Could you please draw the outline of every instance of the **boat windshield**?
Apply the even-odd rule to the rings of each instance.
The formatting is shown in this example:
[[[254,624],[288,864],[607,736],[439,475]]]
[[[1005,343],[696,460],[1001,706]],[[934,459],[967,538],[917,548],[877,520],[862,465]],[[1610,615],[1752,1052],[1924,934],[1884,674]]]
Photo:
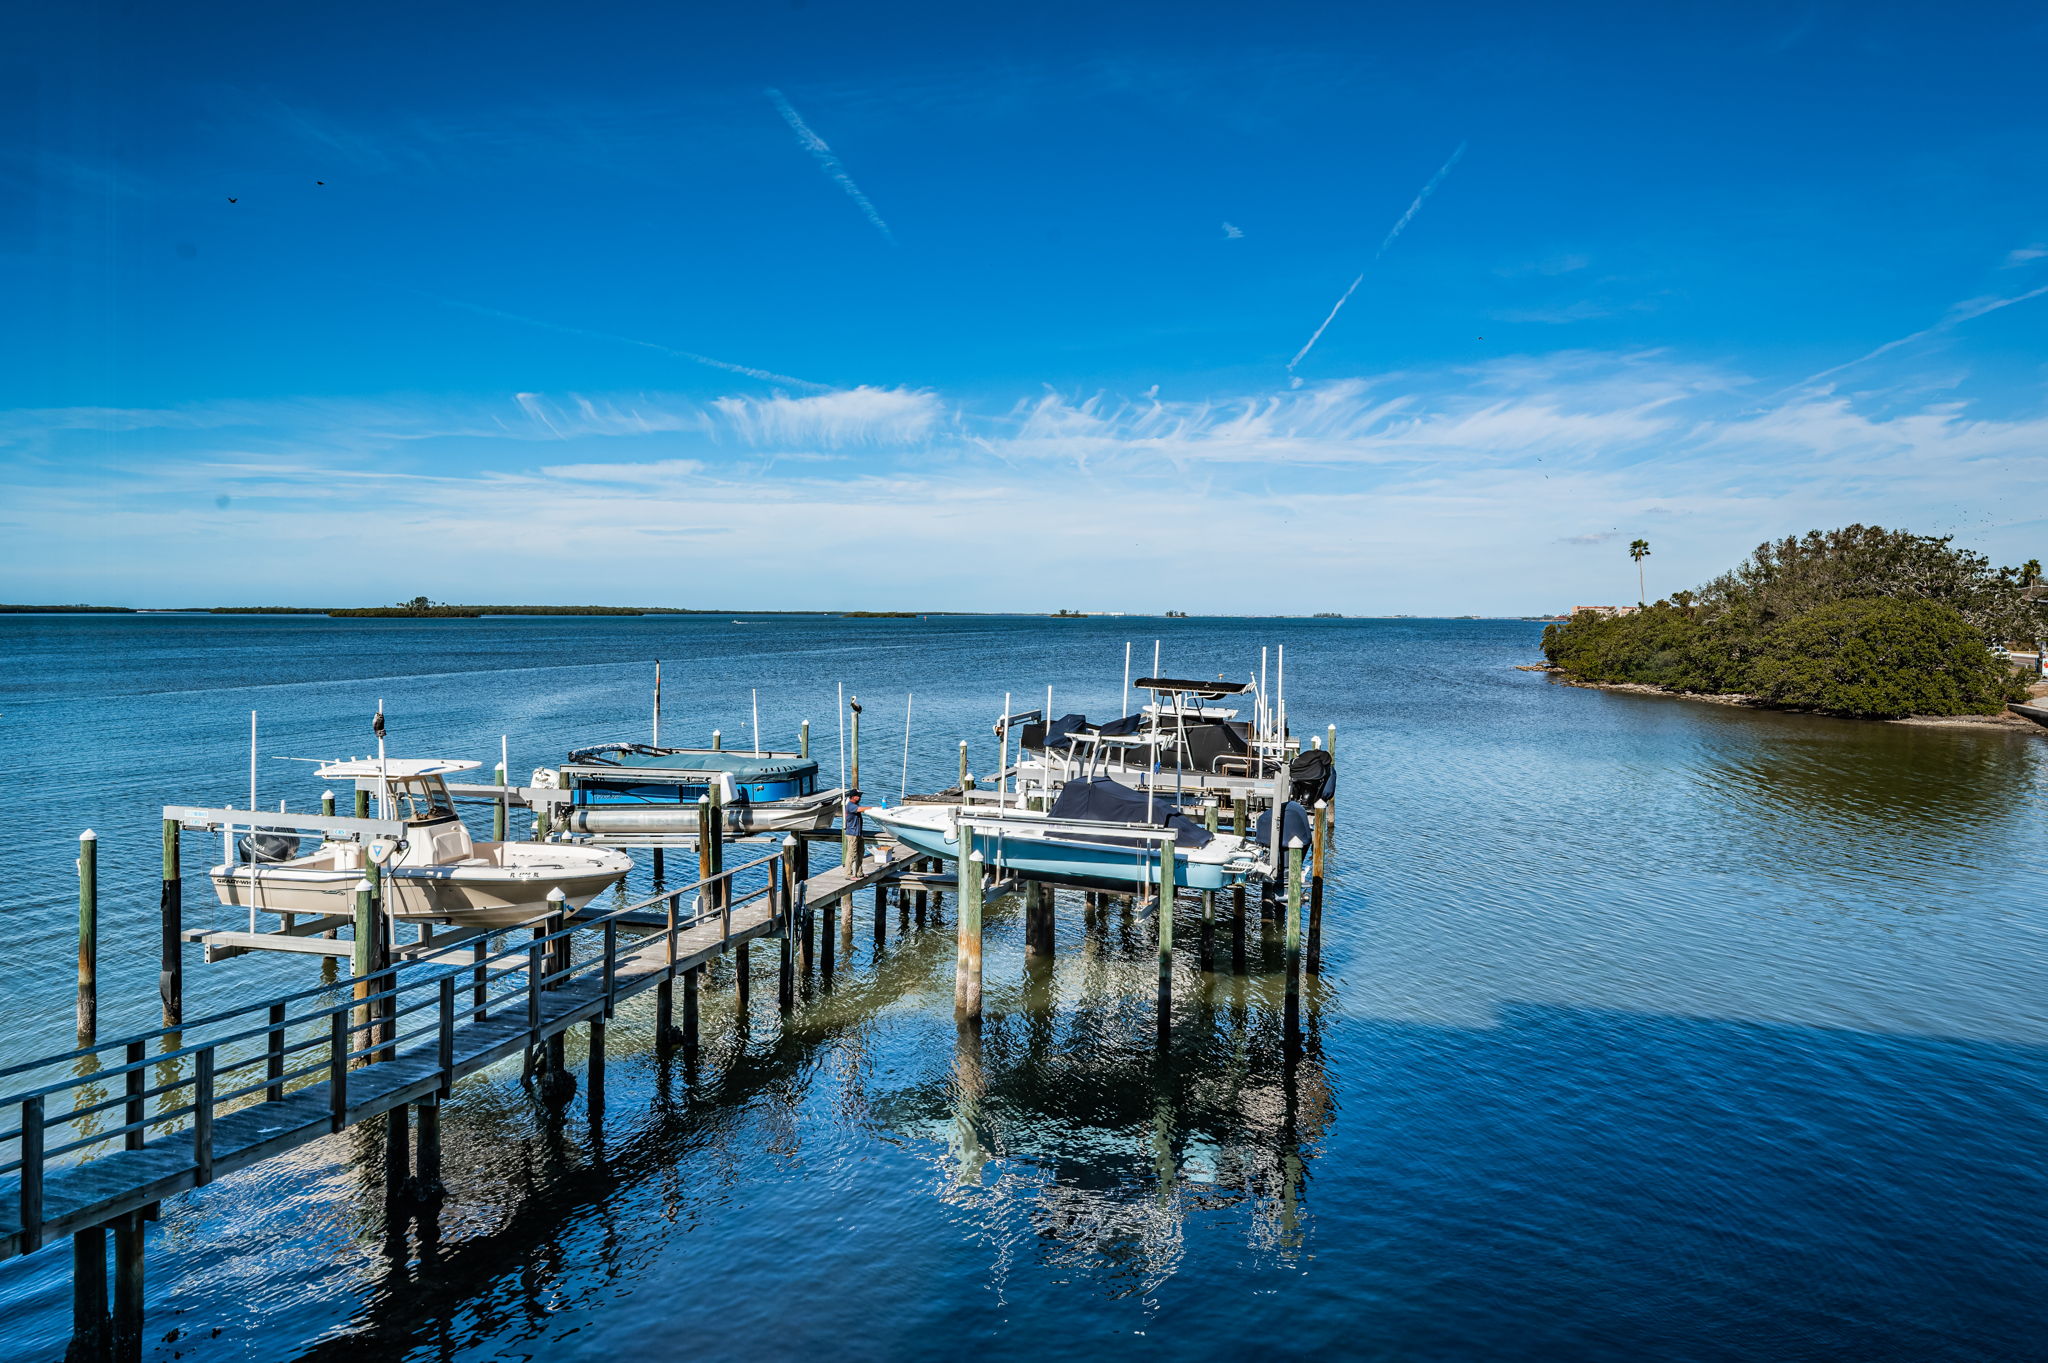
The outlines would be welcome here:
[[[454,815],[453,802],[444,782],[438,775],[392,780],[391,793],[394,811],[393,817],[409,822],[426,822]]]

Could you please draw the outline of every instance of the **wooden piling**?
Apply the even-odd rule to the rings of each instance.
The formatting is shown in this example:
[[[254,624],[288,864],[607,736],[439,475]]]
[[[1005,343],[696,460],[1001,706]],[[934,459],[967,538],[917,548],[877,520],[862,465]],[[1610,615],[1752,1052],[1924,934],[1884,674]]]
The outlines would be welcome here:
[[[877,946],[884,944],[886,937],[887,915],[887,898],[888,892],[886,884],[878,883],[874,888],[874,940]]]
[[[354,792],[353,807],[353,816],[359,818],[368,818],[370,793],[367,789],[358,787]]]
[[[136,1359],[141,1356],[144,1312],[144,1276],[145,1212],[138,1211],[119,1218],[113,1223],[114,1260],[113,1303],[111,1326],[112,1357],[118,1360]]]
[[[1240,883],[1232,887],[1232,949],[1233,969],[1238,973],[1243,974],[1247,968],[1246,945],[1246,892],[1244,886]]]
[[[673,1047],[676,1033],[673,1024],[673,980],[665,977],[656,984],[655,1040],[658,1053],[665,1054]]]
[[[370,1040],[371,1008],[365,1001],[373,991],[371,976],[376,968],[376,951],[377,937],[375,891],[373,883],[365,875],[354,886],[354,917],[351,968],[354,981],[352,995],[358,1002],[351,1014],[358,1039],[351,1045],[365,1045]],[[358,1063],[369,1063],[366,1055]]]
[[[968,769],[968,742],[963,739],[958,742],[958,787],[963,795],[970,789],[969,783],[970,777]]]
[[[682,1043],[686,1059],[694,1059],[698,1050],[699,1036],[699,1004],[701,967],[692,967],[683,972],[684,991],[683,1010]]]
[[[1158,1028],[1162,1037],[1170,1031],[1171,1017],[1174,924],[1177,893],[1176,876],[1177,868],[1173,841],[1159,843],[1160,866],[1157,908],[1157,940],[1158,962],[1157,997]]]
[[[107,1235],[105,1226],[96,1226],[73,1233],[73,1333],[65,1355],[66,1363],[97,1363],[108,1356],[110,1327],[108,1314]]]
[[[586,1104],[594,1120],[604,1107],[607,1036],[607,1026],[602,1017],[593,1017],[588,1025]]]
[[[321,801],[321,812],[324,817],[334,817],[336,810],[335,795],[331,789],[322,792]]]
[[[1286,1005],[1290,1028],[1298,1017],[1301,976],[1303,849],[1299,838],[1289,839],[1286,851],[1286,888],[1284,933]]]
[[[181,1026],[183,1009],[182,978],[182,910],[180,828],[176,820],[164,819],[162,827],[162,873],[160,897],[160,991],[163,1026]]]
[[[1307,971],[1313,975],[1320,972],[1322,911],[1326,854],[1330,834],[1331,816],[1328,801],[1319,799],[1314,807],[1312,864],[1309,885],[1309,907],[1306,964]]]
[[[778,1006],[786,1014],[793,1009],[795,1001],[796,932],[794,889],[796,882],[794,871],[795,851],[800,842],[793,836],[785,835],[781,848],[781,857],[776,873],[778,878],[777,891],[780,925],[778,963]]]
[[[385,1193],[387,1200],[396,1201],[406,1199],[410,1193],[411,1175],[409,1106],[402,1103],[390,1109],[386,1115],[384,1166]]]
[[[1055,952],[1056,933],[1053,890],[1051,886],[1037,881],[1028,881],[1024,890],[1024,903],[1026,922],[1026,958],[1051,958]]]
[[[807,890],[804,882],[799,880],[795,916],[801,933],[800,950],[800,966],[803,976],[808,980],[814,968],[815,956],[815,912],[807,902]]]
[[[850,765],[846,800],[849,811],[859,807],[858,793],[860,789],[859,760],[861,707],[856,696],[850,699]],[[861,838],[854,833],[851,819],[842,818],[841,842],[842,864],[850,870],[857,867],[862,860]],[[850,916],[851,906],[849,898],[846,913]]]
[[[735,976],[734,980],[735,1004],[740,1017],[744,1022],[748,1011],[750,999],[750,966],[749,943],[742,940],[734,949]]]
[[[509,796],[501,793],[493,805],[492,820],[492,840],[501,842],[507,839],[509,816]],[[508,785],[508,774],[504,765],[500,764],[494,769],[495,783],[502,788]]]
[[[424,1203],[436,1202],[446,1195],[446,1189],[441,1176],[441,1103],[439,1095],[429,1095],[418,1102],[415,1126],[415,1159],[410,1192],[414,1201]]]
[[[713,751],[722,751],[722,730],[714,729],[712,736],[711,747]]]
[[[807,759],[810,754],[810,721],[806,720],[801,721],[799,735],[799,755]]]
[[[1206,973],[1214,969],[1215,893],[1212,889],[1202,892],[1202,916],[1198,949],[1198,967]],[[1205,802],[1204,824],[1207,831],[1213,836],[1218,832],[1220,815],[1218,802],[1212,799]]]
[[[962,822],[959,835],[965,855],[959,860],[959,899],[956,962],[956,1020],[979,1022],[982,1011],[982,959],[983,937],[982,923],[984,859],[980,851],[972,851],[972,825]]]
[[[91,1045],[96,1038],[97,985],[97,836],[89,829],[80,834],[77,865],[79,881],[77,963],[76,1030],[79,1046]]]

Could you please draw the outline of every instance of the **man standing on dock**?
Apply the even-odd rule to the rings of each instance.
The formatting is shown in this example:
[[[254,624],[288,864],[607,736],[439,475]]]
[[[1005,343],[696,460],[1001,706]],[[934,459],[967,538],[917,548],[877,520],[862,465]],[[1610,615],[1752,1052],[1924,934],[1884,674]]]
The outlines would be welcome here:
[[[845,859],[849,867],[857,867],[864,859],[863,847],[864,823],[860,802],[861,792],[857,789],[851,789],[846,792],[842,813],[842,829]]]

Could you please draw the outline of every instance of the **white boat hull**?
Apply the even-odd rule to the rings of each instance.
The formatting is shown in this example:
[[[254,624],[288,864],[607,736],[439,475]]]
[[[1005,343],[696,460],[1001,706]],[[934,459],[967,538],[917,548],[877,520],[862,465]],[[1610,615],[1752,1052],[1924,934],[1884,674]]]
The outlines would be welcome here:
[[[1030,878],[1088,887],[1155,886],[1160,880],[1160,847],[1165,844],[1117,836],[1113,830],[1097,840],[1075,833],[1054,833],[1030,827],[1031,819],[1014,815],[1001,823],[976,824],[972,850],[980,852],[989,868],[1012,871]],[[1219,890],[1242,884],[1255,869],[1255,858],[1238,838],[1218,834],[1204,849],[1174,849],[1174,882],[1180,889]],[[867,816],[918,853],[957,861],[963,849],[951,806],[914,806],[869,810]]]
[[[571,908],[579,908],[620,881],[632,867],[630,857],[616,851],[538,843],[480,843],[474,857],[452,864],[384,867],[380,880],[386,912],[395,919],[458,921],[482,925],[513,925],[546,912],[549,893],[559,887]],[[355,887],[362,878],[361,867],[346,865],[327,848],[319,854],[284,862],[216,866],[210,874],[221,903],[272,912],[347,915],[353,912]]]

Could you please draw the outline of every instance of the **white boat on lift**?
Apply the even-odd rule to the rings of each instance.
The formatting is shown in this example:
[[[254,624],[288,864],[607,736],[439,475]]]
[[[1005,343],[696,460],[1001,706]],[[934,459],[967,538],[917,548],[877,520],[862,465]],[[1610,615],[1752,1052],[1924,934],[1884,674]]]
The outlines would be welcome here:
[[[329,782],[346,781],[372,791],[381,816],[404,824],[403,838],[363,843],[330,836],[308,855],[297,855],[297,838],[265,835],[248,839],[251,860],[215,866],[210,874],[221,903],[271,912],[345,914],[352,911],[354,890],[371,860],[379,866],[385,911],[397,919],[438,920],[487,926],[519,924],[546,910],[549,893],[560,888],[570,906],[579,908],[623,879],[633,866],[629,855],[613,849],[547,842],[474,841],[456,811],[444,777],[482,765],[463,760],[366,758],[324,764],[315,774]]]

